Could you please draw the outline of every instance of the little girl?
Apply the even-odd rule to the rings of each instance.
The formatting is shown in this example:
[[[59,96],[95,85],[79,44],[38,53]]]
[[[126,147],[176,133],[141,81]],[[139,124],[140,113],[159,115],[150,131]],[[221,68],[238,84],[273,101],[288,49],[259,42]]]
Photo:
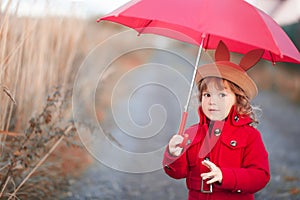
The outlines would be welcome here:
[[[250,200],[254,199],[254,193],[265,187],[270,178],[268,155],[259,132],[253,125],[257,122],[252,108],[249,101],[257,95],[257,88],[253,80],[247,75],[246,70],[256,64],[262,55],[262,51],[258,50],[251,51],[244,56],[239,65],[229,62],[230,54],[224,43],[220,42],[216,51],[215,56],[216,62],[199,67],[196,80],[198,84],[200,105],[199,110],[200,122],[190,127],[185,131],[188,140],[183,149],[179,146],[182,142],[184,138],[180,135],[174,135],[171,139],[165,152],[164,157],[163,164],[165,172],[170,176],[176,179],[186,178],[186,183],[189,190],[188,196],[188,200]]]

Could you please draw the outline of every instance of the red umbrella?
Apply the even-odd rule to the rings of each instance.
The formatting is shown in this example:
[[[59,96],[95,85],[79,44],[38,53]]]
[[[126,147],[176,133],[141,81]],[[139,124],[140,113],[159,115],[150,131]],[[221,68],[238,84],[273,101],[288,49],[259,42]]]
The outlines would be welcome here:
[[[277,23],[269,16],[245,1],[241,0],[146,0],[133,0],[109,14],[102,17],[97,21],[106,20],[119,23],[134,29],[140,33],[151,33],[158,34],[194,44],[200,45],[204,36],[203,48],[208,49],[215,49],[221,39],[227,45],[230,51],[244,54],[250,50],[257,48],[266,50],[262,58],[275,62],[289,62],[300,63],[300,54],[289,38]],[[183,34],[175,34],[175,31]]]
[[[269,16],[262,11],[242,0],[144,0],[132,0],[111,13],[98,19],[97,21],[106,20],[122,24],[136,30],[139,34],[144,33],[152,33],[165,36],[200,46],[195,66],[194,73],[187,102],[180,127],[179,134],[182,134],[184,130],[188,107],[196,73],[202,49],[215,49],[221,39],[227,45],[230,51],[244,54],[254,49],[263,49],[264,51],[262,58],[274,62],[290,62],[300,64],[300,56],[299,52],[289,38],[277,23]]]

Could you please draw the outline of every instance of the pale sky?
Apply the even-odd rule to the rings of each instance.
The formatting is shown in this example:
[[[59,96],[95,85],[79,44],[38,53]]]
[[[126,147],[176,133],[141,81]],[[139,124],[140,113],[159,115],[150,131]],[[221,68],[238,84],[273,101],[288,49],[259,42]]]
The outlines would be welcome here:
[[[66,14],[75,8],[76,12],[80,12],[80,14],[85,14],[89,15],[94,14],[105,14],[110,12],[116,9],[131,0],[12,0],[14,8],[19,1],[19,11],[20,13],[28,15],[28,14],[37,15],[43,14],[45,12],[44,8],[46,7],[48,11],[53,13],[60,14]],[[246,0],[249,2],[254,2],[257,0]],[[2,0],[5,4],[9,0]]]
[[[67,15],[72,12],[72,14],[76,14],[84,16],[99,15],[105,14],[110,12],[114,10],[127,2],[131,0],[12,0],[12,4],[11,7],[13,11],[18,6],[18,13],[22,15],[44,15],[46,10],[47,14]],[[3,4],[2,5],[2,10],[6,3],[10,0],[2,0]],[[19,1],[19,6],[18,3]]]
[[[108,13],[116,9],[131,0],[12,0],[12,8],[16,8],[17,2],[19,2],[19,9],[18,13],[22,15],[42,15],[46,14],[63,15],[69,15],[70,13],[81,16],[86,17],[93,16],[100,16]],[[272,17],[280,24],[284,24],[294,22],[300,19],[300,0],[289,0],[282,3],[280,9],[276,7],[281,0],[245,0],[259,8],[268,14],[276,8],[276,12],[272,13]],[[8,0],[2,0],[2,7],[3,7]]]

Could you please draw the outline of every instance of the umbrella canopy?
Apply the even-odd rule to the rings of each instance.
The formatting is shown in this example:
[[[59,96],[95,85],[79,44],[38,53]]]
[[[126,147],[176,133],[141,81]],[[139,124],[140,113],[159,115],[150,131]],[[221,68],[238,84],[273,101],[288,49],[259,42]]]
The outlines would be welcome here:
[[[269,16],[262,11],[242,0],[162,0],[132,0],[111,13],[100,18],[96,21],[106,20],[125,25],[136,30],[139,34],[144,33],[152,33],[161,35],[200,46],[194,68],[194,72],[190,87],[187,102],[183,114],[178,134],[183,135],[184,139],[180,147],[185,146],[188,138],[184,133],[190,100],[202,49],[216,49],[221,40],[227,45],[229,51],[244,54],[255,49],[263,49],[262,58],[270,61],[274,63],[279,62],[290,62],[300,64],[300,53],[286,34],[276,22]]]
[[[98,19],[97,21],[106,20],[122,24],[134,29],[140,33],[154,33],[197,45],[203,44],[203,48],[208,49],[215,49],[220,40],[224,41],[231,52],[235,52],[244,54],[251,50],[259,48],[265,51],[262,58],[273,62],[290,62],[300,64],[300,53],[289,38],[279,25],[269,16],[262,11],[242,0],[162,0],[133,0],[109,14]]]

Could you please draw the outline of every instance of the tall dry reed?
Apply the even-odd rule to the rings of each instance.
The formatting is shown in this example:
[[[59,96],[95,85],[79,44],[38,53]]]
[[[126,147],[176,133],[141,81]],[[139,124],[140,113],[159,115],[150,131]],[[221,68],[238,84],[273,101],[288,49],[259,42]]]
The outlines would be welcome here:
[[[83,28],[76,20],[63,18],[19,18],[15,16],[9,16],[6,14],[5,18],[1,18],[0,59],[0,82],[2,91],[5,87],[10,92],[16,103],[12,102],[10,98],[3,93],[0,97],[1,102],[0,119],[0,130],[7,130],[11,127],[17,130],[22,130],[32,114],[40,110],[47,94],[53,87],[58,85],[66,87],[70,80],[73,76],[72,72],[77,69],[73,65],[76,54],[80,51],[80,45]]]
[[[0,199],[5,198],[16,199],[21,196],[26,199],[33,195],[35,199],[43,199],[54,195],[53,190],[59,178],[52,179],[59,174],[59,167],[54,159],[46,164],[43,164],[70,131],[74,132],[73,125],[69,123],[72,114],[70,105],[71,99],[70,91],[71,91],[74,77],[79,65],[78,59],[86,53],[84,37],[85,22],[80,19],[64,17],[26,17],[17,15],[18,10],[11,12],[12,5],[10,0],[5,6],[0,0],[1,11],[0,16],[0,145]],[[56,106],[48,111],[48,107],[60,102],[67,106]],[[50,95],[53,91],[60,94],[59,100]],[[54,113],[61,113],[60,117]],[[52,195],[48,196],[50,190]]]

